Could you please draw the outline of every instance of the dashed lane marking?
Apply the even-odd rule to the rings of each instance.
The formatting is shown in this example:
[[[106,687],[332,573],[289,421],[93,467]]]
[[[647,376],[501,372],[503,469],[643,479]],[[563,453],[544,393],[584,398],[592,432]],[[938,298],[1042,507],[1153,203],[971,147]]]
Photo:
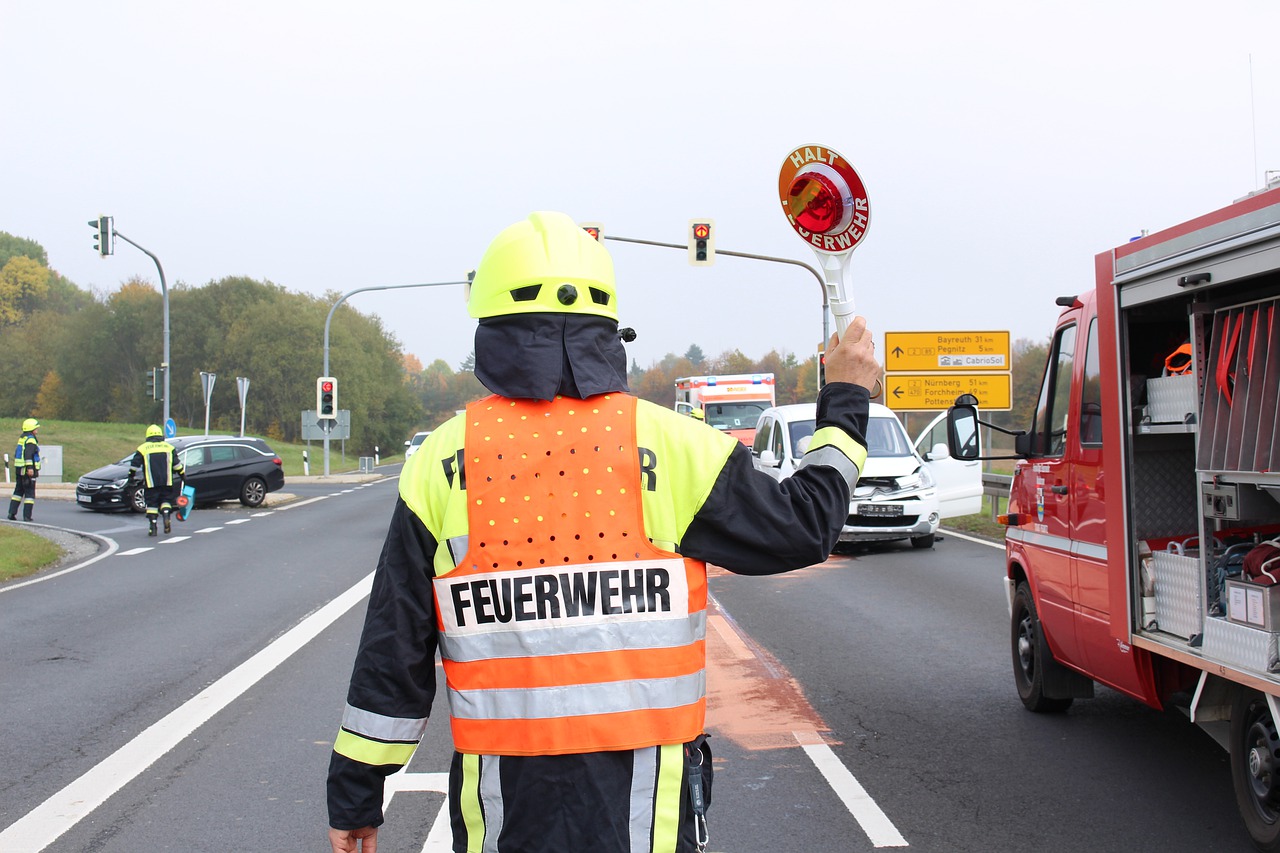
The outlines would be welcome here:
[[[171,536],[166,539],[160,540],[158,544],[163,545],[170,545],[185,541],[191,538],[190,536]]]
[[[131,556],[147,552],[154,549],[149,546],[147,547],[140,547],[118,552],[118,556]]]
[[[200,529],[193,531],[194,534],[199,534],[215,532],[220,530],[223,528],[220,526],[213,527],[209,527]]]

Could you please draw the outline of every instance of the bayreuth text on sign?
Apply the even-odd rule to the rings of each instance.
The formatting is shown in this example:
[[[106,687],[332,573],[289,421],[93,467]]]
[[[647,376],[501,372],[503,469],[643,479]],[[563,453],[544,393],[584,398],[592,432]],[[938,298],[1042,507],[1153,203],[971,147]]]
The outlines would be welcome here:
[[[888,374],[885,378],[885,406],[898,411],[944,410],[953,405],[960,394],[973,394],[977,399],[979,408],[985,410],[1009,410],[1011,406],[1011,373]]]
[[[1006,331],[964,331],[940,332],[885,332],[884,360],[886,372],[987,371],[1007,371],[1011,369],[1010,333]]]

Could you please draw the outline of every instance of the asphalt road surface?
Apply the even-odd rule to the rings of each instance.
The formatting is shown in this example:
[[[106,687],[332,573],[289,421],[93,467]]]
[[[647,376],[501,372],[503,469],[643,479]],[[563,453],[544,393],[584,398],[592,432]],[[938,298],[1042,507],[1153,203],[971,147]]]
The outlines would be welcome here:
[[[931,551],[914,550],[904,543],[864,548],[809,569],[770,578],[746,578],[713,568],[709,622],[709,729],[716,762],[709,851],[869,851],[885,848],[924,851],[1227,851],[1251,849],[1233,804],[1226,753],[1176,711],[1155,711],[1104,689],[1061,715],[1032,715],[1019,704],[1012,682],[999,549],[945,532]],[[395,498],[396,480],[389,475],[364,483],[290,482],[289,498],[252,511],[233,503],[198,510],[168,538],[148,539],[141,515],[89,513],[64,500],[37,503],[38,522],[97,534],[98,555],[0,588],[0,768],[0,851],[324,851],[324,778],[363,615],[364,597]],[[442,853],[449,849],[441,816],[450,745],[445,710],[437,706],[426,738],[405,774],[395,777],[380,852]]]

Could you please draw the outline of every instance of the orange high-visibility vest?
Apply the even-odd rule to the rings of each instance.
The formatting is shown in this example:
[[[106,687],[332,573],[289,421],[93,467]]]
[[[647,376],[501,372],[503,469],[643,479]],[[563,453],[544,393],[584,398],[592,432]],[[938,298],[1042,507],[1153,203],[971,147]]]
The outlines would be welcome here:
[[[559,397],[550,402],[490,397],[468,406],[465,443],[465,494],[468,505],[467,548],[453,570],[435,577],[436,607],[455,749],[466,754],[543,755],[630,749],[690,741],[703,731],[705,716],[706,565],[657,548],[645,536],[633,396],[615,393],[580,400]]]

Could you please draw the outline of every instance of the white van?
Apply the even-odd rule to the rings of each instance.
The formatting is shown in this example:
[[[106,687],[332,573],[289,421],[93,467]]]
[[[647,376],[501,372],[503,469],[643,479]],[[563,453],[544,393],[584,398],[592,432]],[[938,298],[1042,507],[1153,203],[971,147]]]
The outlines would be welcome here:
[[[843,543],[907,539],[917,548],[931,548],[940,519],[978,513],[981,509],[982,485],[980,463],[951,458],[945,442],[945,412],[941,414],[911,443],[897,415],[885,406],[871,402],[868,425],[868,459],[852,495],[849,516],[838,540]],[[816,404],[808,403],[773,407],[763,412],[758,421],[752,452],[754,466],[780,480],[793,474],[815,430]]]

